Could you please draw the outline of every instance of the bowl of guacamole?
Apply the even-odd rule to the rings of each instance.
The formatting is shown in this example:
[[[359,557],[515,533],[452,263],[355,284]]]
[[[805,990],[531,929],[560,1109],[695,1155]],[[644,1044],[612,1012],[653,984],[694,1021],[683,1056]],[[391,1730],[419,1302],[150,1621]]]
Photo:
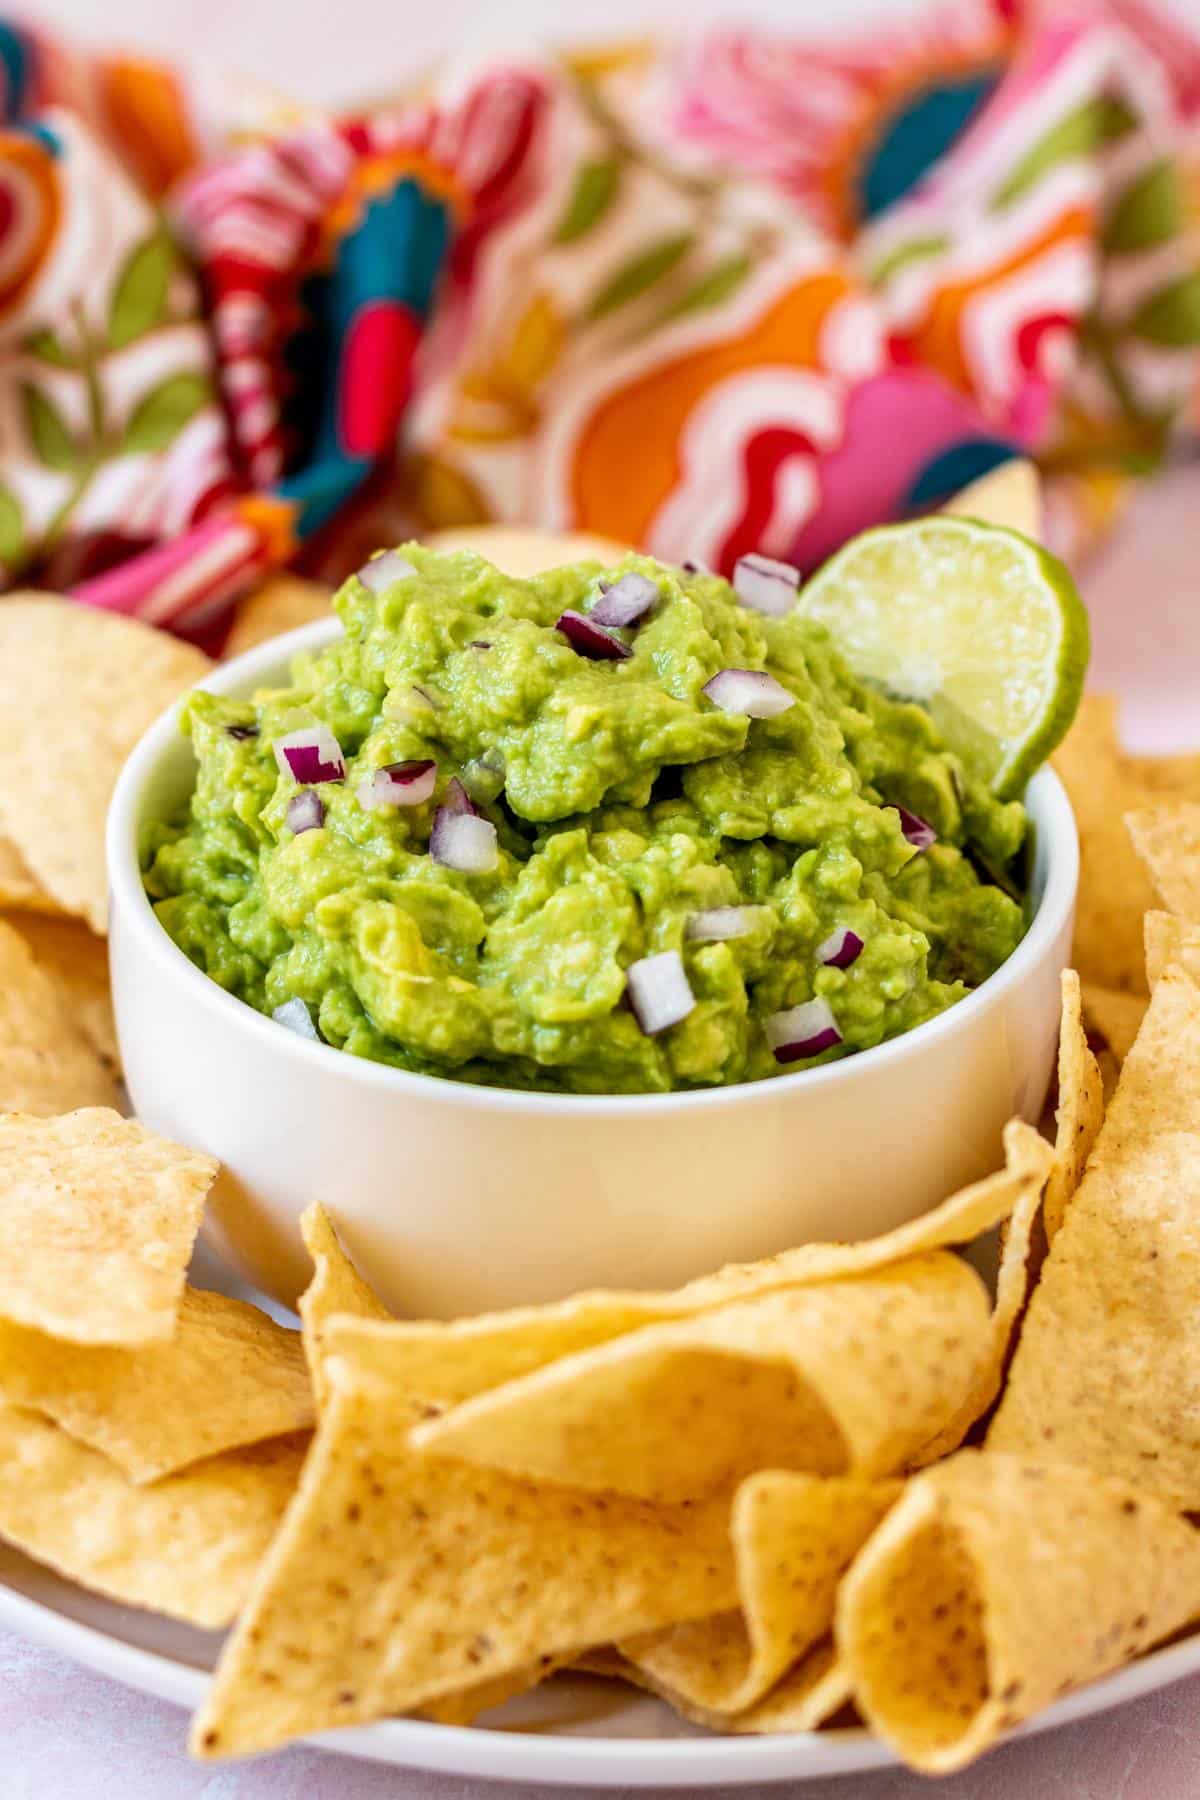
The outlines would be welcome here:
[[[141,875],[160,927],[208,979],[266,1018],[358,1059],[466,1084],[564,1095],[665,1094],[761,1082],[856,1057],[948,1013],[997,973],[1026,935],[1029,819],[1021,800],[997,800],[942,739],[928,711],[857,680],[824,630],[791,604],[776,565],[752,558],[734,586],[712,574],[631,555],[612,567],[580,562],[520,581],[466,550],[445,555],[410,543],[370,561],[334,598],[340,633],[251,695],[195,692],[180,715],[197,764],[192,792],[141,831]]]

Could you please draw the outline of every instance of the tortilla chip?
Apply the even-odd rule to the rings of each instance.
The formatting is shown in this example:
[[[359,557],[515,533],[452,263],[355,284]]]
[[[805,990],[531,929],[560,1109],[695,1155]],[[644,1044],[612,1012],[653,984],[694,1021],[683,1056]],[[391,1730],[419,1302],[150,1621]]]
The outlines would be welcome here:
[[[303,626],[332,616],[332,591],[327,587],[287,573],[272,576],[240,603],[224,652],[226,660],[237,656],[259,644]]]
[[[183,1295],[173,1337],[133,1349],[74,1345],[29,1329],[0,1322],[0,1400],[41,1411],[76,1438],[101,1451],[135,1482],[147,1482],[220,1452],[311,1427],[314,1420],[312,1392],[300,1338],[245,1302],[190,1288]]]
[[[914,1459],[915,1466],[924,1466],[956,1451],[997,1401],[1030,1289],[1033,1236],[1042,1202],[1041,1190],[1032,1186],[1023,1193],[1003,1230],[988,1348],[984,1363],[969,1395],[943,1429]],[[1057,1158],[1046,1145],[1046,1168],[1051,1180],[1059,1165]],[[1096,1068],[1097,1095],[1103,1102]]]
[[[1045,1182],[1047,1150],[1037,1131],[1019,1120],[1005,1129],[1006,1169],[963,1190],[929,1212],[883,1236],[855,1244],[811,1244],[755,1264],[732,1265],[672,1292],[592,1291],[544,1306],[523,1308],[443,1324],[397,1322],[388,1329],[391,1341],[404,1348],[411,1391],[435,1398],[446,1359],[471,1370],[476,1392],[497,1387],[560,1359],[613,1340],[633,1330],[691,1316],[737,1299],[876,1270],[925,1251],[970,1242],[1008,1217],[1032,1188],[1039,1194]]]
[[[1187,921],[1172,913],[1153,912],[1146,915],[1145,923],[1147,974],[1152,992],[1166,968],[1175,963],[1182,963],[1194,979],[1200,980],[1200,924]]]
[[[121,766],[143,732],[180,692],[203,677],[212,665],[199,651],[139,621],[44,595],[8,596],[0,608],[0,826],[38,882],[71,914],[84,918],[99,934],[106,930],[107,910],[104,835],[107,806]]]
[[[900,1483],[818,1478],[764,1470],[743,1483],[735,1496],[731,1525],[741,1609],[619,1644],[618,1649],[656,1689],[695,1716],[740,1714],[762,1701],[792,1667],[830,1635],[839,1583],[849,1564],[901,1491]]]
[[[835,1637],[853,1682],[856,1703],[874,1731],[913,1768],[937,1775],[961,1768],[1011,1728],[1066,1692],[1127,1662],[1200,1615],[1200,1535],[1167,1507],[1125,1484],[1084,1470],[968,1451],[914,1479],[857,1559],[841,1588]]]
[[[120,1059],[110,984],[106,942],[81,922],[27,911],[13,913],[7,922],[23,937],[38,963],[56,984],[69,1015],[80,1032],[113,1070],[119,1071]]]
[[[1153,884],[1132,844],[1123,815],[1169,798],[1200,802],[1200,755],[1157,758],[1131,755],[1120,747],[1115,699],[1091,694],[1086,697],[1074,726],[1053,760],[1073,803],[1081,839],[1081,880],[1073,959],[1084,983],[1135,993],[1145,992],[1142,916],[1157,905]]]
[[[1055,1157],[1047,1185],[1043,1215],[1046,1243],[1051,1243],[1062,1222],[1068,1203],[1078,1188],[1104,1118],[1104,1096],[1100,1068],[1089,1047],[1083,1023],[1081,986],[1077,973],[1067,969],[1062,976],[1063,1008],[1058,1065],[1058,1099]]]
[[[212,1159],[158,1137],[107,1109],[96,1107],[45,1120],[18,1114],[0,1115],[0,1318],[78,1343],[134,1345],[171,1338],[184,1286],[184,1279],[207,1192],[218,1167]]]
[[[44,914],[61,913],[62,909],[43,889],[9,840],[0,834],[0,907],[31,911]]]
[[[35,1412],[0,1405],[0,1538],[94,1592],[210,1629],[227,1626],[238,1611],[299,1479],[306,1439],[287,1438],[218,1456],[149,1486],[136,1486],[110,1461]]]
[[[611,538],[584,532],[550,530],[529,526],[479,525],[427,533],[423,541],[432,549],[442,552],[470,549],[511,577],[527,578],[566,564],[582,561],[597,561],[608,567],[630,554],[631,547]]]
[[[611,1648],[589,1653],[572,1665],[579,1670],[613,1680],[621,1680],[657,1696],[690,1721],[726,1735],[783,1734],[814,1731],[844,1707],[853,1696],[849,1674],[831,1642],[824,1642],[807,1653],[758,1704],[738,1714],[728,1714],[695,1704],[656,1681],[651,1673]]]
[[[111,1072],[93,1046],[80,1034],[66,1008],[64,992],[55,978],[38,964],[24,937],[0,919],[0,1110],[47,1117],[81,1107],[115,1107],[120,1100]]]
[[[1200,1211],[1200,987],[1176,964],[1158,982],[1141,1034],[1126,1063],[1084,1176],[1042,1270],[988,1442],[997,1451],[1059,1459],[1128,1479],[1186,1509],[1200,1508],[1200,1271],[1196,1256],[1196,1219]]]
[[[412,1451],[409,1428],[426,1408],[408,1386],[403,1347],[387,1324],[341,1318],[326,1328],[332,1392],[296,1497],[221,1660],[191,1738],[201,1756],[238,1754],[278,1745],[297,1735],[423,1707],[444,1696],[607,1640],[729,1607],[736,1592],[726,1501],[678,1508],[530,1483]],[[471,1393],[470,1357],[456,1367],[452,1344],[439,1400],[450,1405]]]
[[[860,1277],[766,1293],[688,1318],[645,1328],[506,1384],[421,1425],[413,1433],[414,1448],[534,1479],[674,1504],[709,1495],[764,1467],[827,1474],[882,1475],[898,1468],[945,1425],[973,1388],[987,1353],[989,1322],[986,1292],[978,1276],[960,1258],[939,1250]]]
[[[345,1315],[381,1320],[391,1315],[351,1263],[323,1206],[312,1204],[300,1219],[302,1238],[314,1265],[314,1276],[297,1303],[302,1323],[304,1350],[318,1409],[323,1409],[330,1395],[325,1366],[324,1334],[330,1318]]]
[[[1154,886],[1169,910],[1200,923],[1200,802],[1178,802],[1129,814],[1126,823],[1137,852],[1147,867]]]
[[[1036,541],[1041,541],[1044,525],[1041,477],[1035,464],[1025,458],[1014,458],[968,485],[940,509],[945,513],[1015,530]]]
[[[1082,988],[1083,1009],[1088,1034],[1098,1049],[1108,1049],[1118,1071],[1132,1048],[1142,1024],[1148,1002],[1148,994],[1124,992],[1087,981]]]

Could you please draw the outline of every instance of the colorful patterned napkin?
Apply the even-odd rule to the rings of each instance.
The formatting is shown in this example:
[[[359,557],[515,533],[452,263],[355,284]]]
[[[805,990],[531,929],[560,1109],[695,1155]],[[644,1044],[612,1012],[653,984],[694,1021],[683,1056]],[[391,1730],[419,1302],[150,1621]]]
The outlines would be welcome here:
[[[415,529],[494,519],[592,530],[725,569],[752,547],[810,566],[862,525],[929,507],[1019,449],[1036,454],[1052,477],[1053,525],[1062,548],[1074,552],[1114,517],[1129,481],[1194,433],[1200,411],[1200,33],[1148,0],[1098,0],[1068,8],[997,0],[914,6],[898,26],[826,39],[737,28],[686,41],[459,58],[407,100],[349,119],[296,108],[267,93],[130,59],[76,55],[32,32],[0,26],[7,129],[0,138],[0,555],[9,582],[36,579],[193,634],[212,631],[263,571],[288,561],[340,578],[367,548]]]

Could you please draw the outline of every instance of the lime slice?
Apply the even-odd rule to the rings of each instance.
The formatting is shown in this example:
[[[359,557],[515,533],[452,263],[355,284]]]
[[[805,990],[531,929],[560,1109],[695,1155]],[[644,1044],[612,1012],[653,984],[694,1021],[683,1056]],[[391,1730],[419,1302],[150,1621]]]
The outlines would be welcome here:
[[[871,530],[848,542],[801,590],[798,605],[803,614],[825,625],[853,671],[894,695],[926,704],[951,747],[1001,797],[1016,795],[1066,735],[1081,700],[1090,647],[1088,616],[1069,573],[1058,560],[1023,535],[1006,528],[943,515]]]

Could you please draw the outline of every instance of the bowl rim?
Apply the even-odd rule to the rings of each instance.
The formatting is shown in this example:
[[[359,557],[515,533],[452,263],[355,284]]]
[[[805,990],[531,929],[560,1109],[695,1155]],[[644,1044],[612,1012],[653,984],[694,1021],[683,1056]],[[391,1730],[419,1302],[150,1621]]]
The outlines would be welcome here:
[[[1045,847],[1047,874],[1044,890],[1026,935],[1011,957],[973,993],[934,1018],[893,1039],[841,1061],[759,1081],[663,1093],[565,1094],[479,1085],[450,1076],[427,1075],[358,1057],[286,1030],[221,987],[192,963],[159,923],[142,884],[137,841],[144,794],[161,761],[177,743],[181,707],[194,689],[227,695],[244,686],[267,685],[296,654],[321,649],[339,634],[340,622],[332,616],[271,639],[216,667],[179,697],[148,727],[126,760],[113,793],[106,824],[106,853],[111,913],[119,916],[148,964],[229,1025],[260,1039],[264,1056],[318,1062],[329,1078],[355,1081],[391,1093],[488,1110],[596,1116],[771,1104],[792,1095],[865,1080],[955,1033],[967,1031],[1035,970],[1070,918],[1076,902],[1080,862],[1077,826],[1065,787],[1048,765],[1030,782],[1025,798]]]

